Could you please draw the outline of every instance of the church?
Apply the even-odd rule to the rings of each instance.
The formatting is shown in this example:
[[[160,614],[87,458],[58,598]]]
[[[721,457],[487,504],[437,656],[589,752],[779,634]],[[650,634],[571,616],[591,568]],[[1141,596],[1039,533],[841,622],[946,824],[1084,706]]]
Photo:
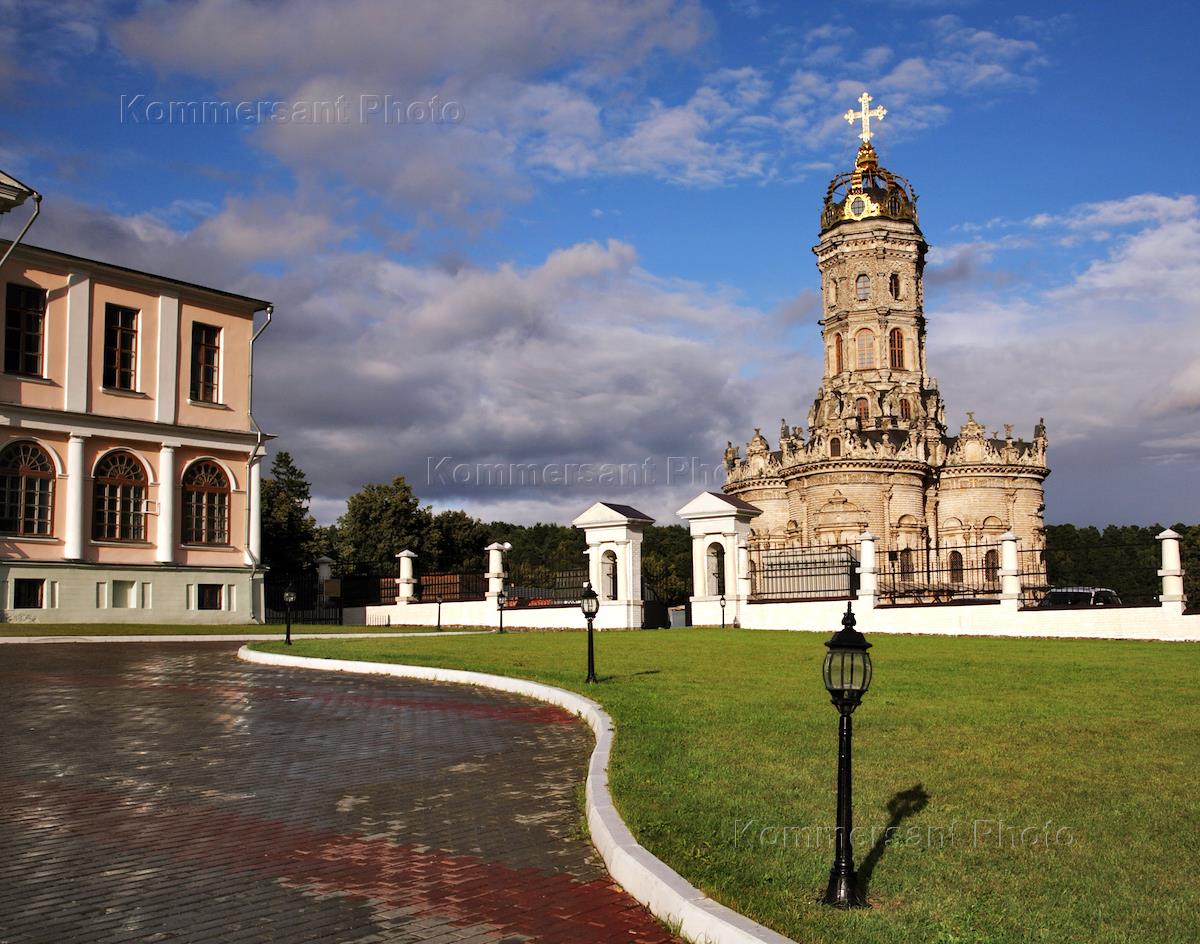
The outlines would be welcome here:
[[[837,175],[828,186],[821,213],[819,243],[814,249],[821,278],[824,371],[804,427],[781,424],[777,448],[756,428],[743,457],[731,442],[725,452],[726,495],[758,508],[748,542],[751,553],[853,543],[868,529],[902,570],[961,569],[964,564],[995,568],[995,549],[1002,534],[1012,530],[1026,550],[1044,550],[1044,479],[1048,476],[1046,428],[1039,420],[1029,440],[1014,435],[1013,426],[1005,423],[1003,436],[992,433],[970,413],[955,436],[949,432],[937,380],[930,375],[926,357],[926,320],[923,313],[923,274],[928,246],[919,227],[916,191],[905,178],[881,166],[872,140],[871,121],[887,114],[864,91],[858,111],[848,111],[846,120],[861,123],[861,142],[853,170]]]

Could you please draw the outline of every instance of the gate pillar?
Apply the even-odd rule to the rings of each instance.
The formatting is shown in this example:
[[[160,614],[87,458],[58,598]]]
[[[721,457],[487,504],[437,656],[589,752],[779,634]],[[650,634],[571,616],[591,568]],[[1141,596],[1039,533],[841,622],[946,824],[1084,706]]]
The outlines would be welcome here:
[[[715,492],[703,492],[676,513],[688,521],[692,540],[693,590],[691,598],[693,625],[719,625],[722,620],[720,601],[723,595],[726,601],[726,623],[736,619],[743,622],[743,611],[753,590],[748,544],[752,519],[761,514],[760,509],[740,499]]]
[[[600,600],[600,609],[595,622],[596,628],[641,628],[643,621],[641,547],[644,530],[655,520],[629,505],[596,502],[572,522],[573,526],[584,531],[589,561],[589,579]]]

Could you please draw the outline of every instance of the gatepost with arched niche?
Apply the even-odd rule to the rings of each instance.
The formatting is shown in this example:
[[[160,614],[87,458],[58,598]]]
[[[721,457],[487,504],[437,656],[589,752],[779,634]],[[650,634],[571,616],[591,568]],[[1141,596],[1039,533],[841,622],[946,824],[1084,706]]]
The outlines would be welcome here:
[[[630,506],[598,501],[572,522],[573,526],[584,530],[589,560],[589,579],[600,600],[600,609],[595,621],[596,628],[641,628],[643,620],[641,549],[644,529],[655,520]]]
[[[725,621],[729,623],[739,618],[751,592],[751,581],[748,545],[752,519],[762,513],[760,509],[738,498],[713,492],[703,492],[676,513],[688,521],[692,540],[693,590],[692,601],[692,624],[697,625],[720,625],[722,619],[720,599],[723,595],[726,600]]]

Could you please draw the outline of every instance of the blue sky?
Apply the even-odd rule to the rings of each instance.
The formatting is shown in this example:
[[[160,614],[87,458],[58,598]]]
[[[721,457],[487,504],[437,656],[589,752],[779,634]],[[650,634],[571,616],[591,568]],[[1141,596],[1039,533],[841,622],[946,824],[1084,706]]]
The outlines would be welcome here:
[[[1195,40],[1200,15],[1183,3],[1000,4],[911,0],[837,5],[757,2],[564,3],[202,0],[186,3],[52,3],[0,0],[0,128],[0,165],[47,195],[32,242],[274,299],[278,315],[259,352],[256,413],[313,478],[318,517],[330,521],[350,491],[402,472],[425,500],[492,518],[567,520],[596,498],[623,499],[665,519],[709,479],[667,474],[671,456],[716,463],[725,442],[803,419],[819,380],[813,254],[820,201],[830,176],[851,164],[857,140],[841,117],[865,87],[888,112],[875,139],[884,164],[914,181],[931,254],[926,296],[931,372],[939,378],[953,428],[970,408],[994,430],[1011,421],[1026,436],[1043,414],[1051,432],[1048,520],[1082,523],[1195,521],[1200,407],[1200,210],[1196,201]],[[652,483],[491,488],[429,472],[444,456],[463,464],[653,463]],[[329,102],[342,97],[345,121],[226,120],[196,124],[158,118],[159,102]],[[362,109],[388,96],[407,120],[385,123]],[[434,99],[436,122],[410,108]]]

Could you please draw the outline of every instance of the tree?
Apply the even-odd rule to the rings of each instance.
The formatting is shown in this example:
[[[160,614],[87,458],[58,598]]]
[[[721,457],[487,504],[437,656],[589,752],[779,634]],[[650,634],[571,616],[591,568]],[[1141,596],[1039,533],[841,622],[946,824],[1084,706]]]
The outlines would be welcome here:
[[[311,490],[309,482],[287,451],[279,451],[271,464],[270,477],[263,480],[261,490],[262,563],[270,568],[273,578],[297,575],[310,567],[316,556],[316,522],[309,513]]]
[[[367,570],[393,562],[396,554],[407,548],[421,555],[433,517],[428,508],[423,508],[403,476],[396,476],[390,484],[368,484],[348,499],[346,512],[338,519],[336,526],[337,558],[345,571]]]
[[[488,527],[482,521],[459,510],[447,510],[431,516],[428,529],[419,549],[418,568],[425,573],[465,570],[479,572],[484,569],[485,559],[484,549],[492,540]]]

